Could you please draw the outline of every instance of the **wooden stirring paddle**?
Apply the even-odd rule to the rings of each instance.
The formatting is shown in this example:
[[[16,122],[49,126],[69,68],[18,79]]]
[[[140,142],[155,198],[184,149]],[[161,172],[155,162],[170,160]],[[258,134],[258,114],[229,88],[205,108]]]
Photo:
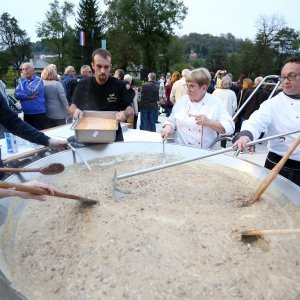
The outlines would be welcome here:
[[[275,235],[282,234],[280,235],[291,234],[299,234],[300,232],[300,228],[294,228],[290,229],[282,229],[264,230],[251,230],[245,231],[241,233],[242,238],[245,237],[253,236],[260,237],[264,235]]]
[[[276,165],[269,173],[259,186],[255,193],[249,201],[245,202],[246,203],[242,206],[249,206],[253,204],[257,201],[258,201],[260,197],[262,194],[272,182],[280,171],[283,166],[295,149],[296,149],[300,142],[300,135],[291,146],[285,154]]]
[[[70,199],[77,200],[81,202],[83,204],[94,204],[98,202],[97,200],[92,199],[79,196],[71,194],[63,193],[64,192],[55,191],[54,195],[49,194],[49,192],[45,189],[37,187],[33,187],[20,184],[4,182],[0,182],[0,188],[7,189],[13,189],[17,191],[25,192],[38,195],[44,195]]]

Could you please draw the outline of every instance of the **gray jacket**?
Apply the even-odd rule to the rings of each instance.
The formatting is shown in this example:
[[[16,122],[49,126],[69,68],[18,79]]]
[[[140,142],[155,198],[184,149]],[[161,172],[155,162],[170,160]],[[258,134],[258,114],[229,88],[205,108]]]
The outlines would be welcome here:
[[[48,118],[55,119],[64,119],[67,117],[68,113],[67,109],[69,105],[67,100],[65,91],[61,83],[61,82],[53,80],[44,80],[45,97],[46,101],[46,115]]]

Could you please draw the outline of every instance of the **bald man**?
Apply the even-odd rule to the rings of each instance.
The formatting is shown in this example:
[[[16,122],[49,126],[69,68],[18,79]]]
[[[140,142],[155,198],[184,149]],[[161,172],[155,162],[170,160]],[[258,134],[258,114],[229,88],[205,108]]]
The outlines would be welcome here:
[[[45,115],[46,109],[44,91],[44,87],[43,82],[41,78],[35,75],[34,67],[31,63],[27,62],[22,65],[22,70],[21,77],[15,90],[14,94],[16,99],[20,100],[21,105],[24,113],[24,121],[36,128],[36,129],[41,130],[46,129],[47,124]]]

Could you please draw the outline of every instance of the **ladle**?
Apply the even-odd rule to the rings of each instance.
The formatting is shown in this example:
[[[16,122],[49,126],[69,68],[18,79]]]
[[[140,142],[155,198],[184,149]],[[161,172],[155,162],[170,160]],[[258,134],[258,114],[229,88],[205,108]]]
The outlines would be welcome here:
[[[26,172],[38,172],[44,175],[52,175],[57,174],[63,172],[65,168],[63,164],[59,163],[55,163],[47,165],[37,168],[0,168],[0,172],[9,172],[13,173]]]
[[[130,173],[118,175],[116,169],[113,176],[113,196],[114,200],[120,200],[126,196],[127,194],[117,189],[117,182],[119,179],[123,179],[143,174],[175,166],[186,163],[214,156],[225,153],[231,151],[239,151],[235,148],[231,147],[228,147],[221,150],[215,151],[210,151],[209,153],[195,157],[172,162],[148,168],[138,170]],[[300,129],[293,131],[284,133],[271,136],[253,141],[246,144],[247,147],[254,145],[261,142],[271,140],[277,138],[281,138],[285,136],[300,132]]]
[[[54,195],[49,194],[48,190],[41,188],[37,187],[33,187],[20,184],[4,182],[0,182],[0,188],[7,189],[12,189],[18,191],[25,192],[37,195],[42,195],[51,196],[76,200],[80,201],[83,204],[92,205],[90,204],[95,204],[99,201],[93,199],[87,198],[80,196],[65,193],[57,191],[54,192]]]

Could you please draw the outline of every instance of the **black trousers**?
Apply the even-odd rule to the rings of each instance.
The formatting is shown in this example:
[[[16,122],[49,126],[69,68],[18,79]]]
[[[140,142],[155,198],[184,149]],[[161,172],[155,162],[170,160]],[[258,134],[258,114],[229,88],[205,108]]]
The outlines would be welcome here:
[[[24,114],[24,121],[26,122],[37,129],[38,130],[43,130],[47,128],[47,119],[45,113],[40,113],[42,114]]]
[[[279,174],[284,177],[293,182],[297,185],[300,186],[300,161],[299,161],[288,159],[287,161],[280,171]],[[273,152],[269,152],[264,166],[269,169],[273,169],[278,162],[279,162],[282,157]]]

